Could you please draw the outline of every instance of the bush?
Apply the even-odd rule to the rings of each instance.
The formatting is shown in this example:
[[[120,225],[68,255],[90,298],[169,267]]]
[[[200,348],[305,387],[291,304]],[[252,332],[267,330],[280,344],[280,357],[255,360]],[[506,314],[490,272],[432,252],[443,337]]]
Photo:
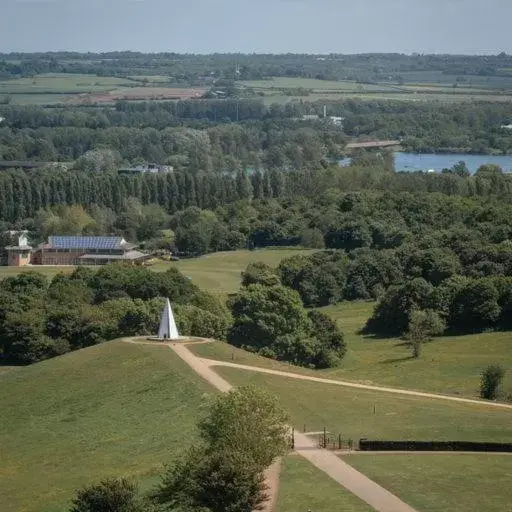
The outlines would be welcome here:
[[[96,484],[90,486],[78,491],[73,503],[70,512],[148,512],[150,508],[149,504],[144,502],[139,496],[137,486],[125,479],[108,479]]]
[[[491,365],[485,369],[482,373],[481,379],[480,394],[481,398],[490,400],[494,400],[498,397],[499,391],[503,378],[505,374],[505,370],[501,366],[497,365]]]

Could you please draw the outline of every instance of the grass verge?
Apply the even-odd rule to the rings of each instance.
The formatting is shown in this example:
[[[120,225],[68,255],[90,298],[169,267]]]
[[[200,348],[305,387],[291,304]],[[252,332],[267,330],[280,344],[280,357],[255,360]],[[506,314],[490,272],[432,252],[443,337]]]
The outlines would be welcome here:
[[[384,487],[421,512],[436,512],[440,511],[461,512],[501,512],[509,509],[512,502],[512,487],[506,484],[512,477],[512,456],[499,454],[458,454],[450,455],[440,454],[382,455],[354,455],[342,457],[345,461]]]
[[[281,473],[276,512],[294,512],[311,509],[313,512],[330,511],[359,512],[369,512],[374,510],[354,495],[347,491],[333,480],[310,463],[298,455],[290,454],[284,459],[283,468]]]

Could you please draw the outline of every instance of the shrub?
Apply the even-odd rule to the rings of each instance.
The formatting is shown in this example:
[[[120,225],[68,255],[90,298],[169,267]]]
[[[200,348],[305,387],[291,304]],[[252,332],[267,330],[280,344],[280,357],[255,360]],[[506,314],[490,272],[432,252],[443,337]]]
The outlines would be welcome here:
[[[490,400],[494,400],[498,397],[499,389],[501,385],[505,372],[501,366],[497,365],[491,365],[482,372],[480,390],[480,394],[481,398]]]

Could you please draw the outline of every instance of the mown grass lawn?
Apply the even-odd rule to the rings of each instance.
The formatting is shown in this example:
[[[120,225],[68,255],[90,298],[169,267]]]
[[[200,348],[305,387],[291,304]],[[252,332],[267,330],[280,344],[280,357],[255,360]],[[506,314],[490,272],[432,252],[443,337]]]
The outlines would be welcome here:
[[[247,265],[252,262],[261,261],[273,266],[278,266],[282,259],[299,254],[310,254],[316,251],[305,249],[286,248],[288,249],[267,249],[250,251],[244,250],[211,254],[196,258],[184,259],[178,262],[159,262],[147,268],[157,272],[162,272],[172,267],[176,267],[202,289],[221,295],[226,296],[239,290],[241,279],[241,272],[246,269]],[[17,275],[23,272],[32,271],[39,272],[51,278],[61,272],[72,272],[75,267],[71,266],[41,266],[36,265],[21,268],[4,266],[0,268],[0,278]]]
[[[507,454],[443,454],[393,455],[389,454],[369,455],[361,455],[344,456],[345,461],[384,487],[421,512],[502,512],[511,510],[512,496],[512,488],[509,484],[512,478],[512,456]]]
[[[420,359],[411,359],[410,349],[399,339],[377,339],[361,335],[359,332],[371,315],[375,304],[370,302],[348,302],[320,309],[337,321],[345,336],[348,350],[340,368],[318,371],[304,369],[266,359],[221,343],[194,346],[190,349],[202,357],[276,369],[336,379],[461,396],[478,398],[481,372],[488,365],[498,363],[508,370],[503,383],[503,389],[512,393],[512,332],[503,332],[438,338],[433,342],[425,344]]]
[[[279,397],[282,404],[290,413],[294,426],[302,431],[305,425],[307,432],[320,431],[324,428],[336,435],[341,434],[344,439],[358,440],[362,438],[385,440],[444,440],[495,441],[512,442],[512,410],[493,408],[486,404],[468,404],[411,396],[403,396],[384,392],[358,389],[299,380],[224,367],[217,367],[215,371],[234,385],[251,384],[265,388]]]
[[[276,512],[289,512],[306,511],[310,509],[314,512],[328,512],[332,511],[355,512],[369,512],[374,510],[354,495],[347,491],[328,476],[319,470],[309,462],[298,455],[290,454],[284,460],[280,480]]]
[[[65,512],[75,489],[108,476],[126,476],[143,480],[145,489],[156,481],[164,463],[169,462],[195,439],[195,426],[205,394],[215,391],[204,382],[167,347],[133,345],[120,342],[111,342],[76,352],[42,363],[0,374],[0,460],[0,509],[4,512]]]
[[[154,271],[165,271],[170,265],[174,265],[185,275],[191,277],[193,283],[197,284],[202,289],[223,295],[237,292],[240,288],[241,274],[246,268],[249,263],[259,261],[266,263],[272,266],[276,266],[285,258],[299,254],[312,254],[313,250],[293,249],[270,249],[249,251],[245,250],[210,254],[198,258],[184,259],[175,263],[158,263],[151,267]]]

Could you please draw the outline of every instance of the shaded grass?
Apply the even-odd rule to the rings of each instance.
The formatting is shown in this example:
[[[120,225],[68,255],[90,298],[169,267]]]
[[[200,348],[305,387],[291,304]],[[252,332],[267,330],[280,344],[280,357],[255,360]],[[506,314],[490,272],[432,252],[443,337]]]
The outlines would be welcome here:
[[[341,433],[344,439],[358,439],[362,438],[386,440],[452,440],[512,442],[512,411],[494,409],[485,404],[468,404],[411,396],[402,396],[378,391],[362,390],[262,374],[219,366],[216,371],[234,385],[253,384],[265,388],[279,396],[283,405],[290,413],[295,427],[301,430],[306,426],[306,431],[320,431],[325,427],[332,433]]]
[[[283,469],[281,475],[276,512],[293,512],[311,510],[316,512],[327,511],[362,512],[369,512],[374,510],[358,498],[346,490],[329,477],[300,456],[292,454],[284,458]]]
[[[477,398],[479,394],[480,377],[483,369],[491,364],[498,363],[508,370],[502,387],[506,391],[512,391],[512,332],[485,333],[474,335],[438,338],[433,342],[424,345],[421,358],[412,360],[410,349],[399,339],[377,339],[360,335],[359,331],[371,314],[375,304],[367,302],[351,302],[320,309],[337,321],[345,336],[348,350],[340,368],[319,371],[309,370],[270,360],[232,347],[222,343],[192,346],[191,350],[199,356],[214,359],[323,377],[386,386]]]
[[[454,512],[499,512],[509,510],[512,502],[512,487],[506,483],[512,478],[512,456],[497,454],[460,454],[450,455],[438,454],[432,455],[422,454],[418,455],[354,455],[343,457],[344,460],[421,512],[447,511]]]
[[[126,476],[145,480],[148,487],[163,466],[195,439],[195,427],[204,393],[214,392],[167,347],[132,345],[120,342],[111,342],[0,375],[0,386],[9,392],[0,394],[0,445],[1,449],[0,486],[1,511],[64,511],[76,488],[109,476]]]

